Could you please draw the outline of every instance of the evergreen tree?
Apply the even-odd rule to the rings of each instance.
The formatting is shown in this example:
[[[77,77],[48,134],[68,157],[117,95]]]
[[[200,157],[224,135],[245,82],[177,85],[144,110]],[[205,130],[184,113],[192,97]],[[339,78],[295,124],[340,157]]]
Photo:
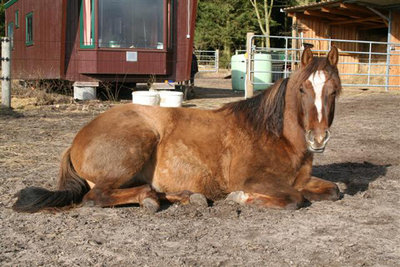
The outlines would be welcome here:
[[[0,5],[0,35],[1,37],[5,36],[5,14],[4,1],[2,1],[2,3]]]
[[[198,5],[195,40],[196,49],[220,49],[222,52],[221,63],[223,64],[229,62],[232,52],[237,49],[245,49],[246,33],[256,29],[257,21],[252,8],[248,0],[231,0],[227,1],[221,0],[203,0],[198,2]]]

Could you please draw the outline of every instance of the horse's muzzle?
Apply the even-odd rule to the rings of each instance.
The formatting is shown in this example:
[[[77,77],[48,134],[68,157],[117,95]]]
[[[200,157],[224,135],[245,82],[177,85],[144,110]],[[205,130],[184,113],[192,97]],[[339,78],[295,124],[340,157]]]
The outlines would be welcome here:
[[[324,152],[325,147],[330,138],[330,131],[326,130],[324,133],[315,135],[312,130],[310,130],[306,132],[306,136],[307,147],[310,152],[316,153],[320,153]]]

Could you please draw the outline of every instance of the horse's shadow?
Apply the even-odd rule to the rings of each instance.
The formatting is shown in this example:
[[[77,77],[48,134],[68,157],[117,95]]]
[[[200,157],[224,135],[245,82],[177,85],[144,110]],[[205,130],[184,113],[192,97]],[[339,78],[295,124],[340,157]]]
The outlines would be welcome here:
[[[387,168],[391,165],[376,165],[368,162],[358,163],[348,162],[343,163],[337,163],[325,165],[313,166],[312,175],[320,178],[334,182],[340,182],[345,184],[347,189],[342,193],[350,195],[354,195],[359,192],[362,192],[367,190],[370,183],[377,179],[377,178],[386,174],[387,172]]]

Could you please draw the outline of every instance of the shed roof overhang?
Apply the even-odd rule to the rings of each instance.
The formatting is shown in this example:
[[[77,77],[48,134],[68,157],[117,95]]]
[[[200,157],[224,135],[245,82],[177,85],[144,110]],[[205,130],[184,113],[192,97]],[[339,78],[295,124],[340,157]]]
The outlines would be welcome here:
[[[360,1],[352,0],[329,0],[323,2],[306,5],[292,7],[284,9],[288,16],[300,18],[313,18],[324,21],[332,26],[353,25],[363,29],[384,28],[388,27],[389,19],[389,9],[400,8],[400,4],[398,0],[358,0]]]
[[[5,9],[9,8],[11,6],[19,0],[10,0],[5,3],[4,4]]]

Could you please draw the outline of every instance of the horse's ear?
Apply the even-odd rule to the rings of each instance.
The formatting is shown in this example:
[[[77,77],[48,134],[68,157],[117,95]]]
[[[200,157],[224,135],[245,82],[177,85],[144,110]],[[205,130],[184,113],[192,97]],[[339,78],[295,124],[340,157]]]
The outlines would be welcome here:
[[[332,66],[336,66],[338,62],[339,57],[339,53],[337,48],[335,47],[337,46],[332,46],[330,51],[329,52],[327,56],[327,58],[329,62]]]
[[[311,50],[308,46],[303,52],[301,59],[301,66],[304,67],[308,65],[312,60],[313,59],[313,55]]]

